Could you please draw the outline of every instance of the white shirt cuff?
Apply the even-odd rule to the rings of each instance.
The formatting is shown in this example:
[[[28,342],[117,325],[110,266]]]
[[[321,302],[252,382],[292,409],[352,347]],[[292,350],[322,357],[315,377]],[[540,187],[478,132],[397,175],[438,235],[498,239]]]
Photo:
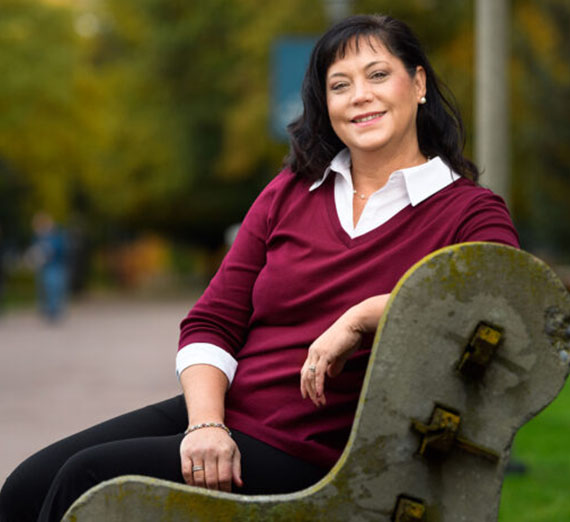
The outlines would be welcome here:
[[[229,382],[228,387],[231,385],[237,368],[237,361],[228,352],[213,344],[207,343],[192,343],[185,346],[177,352],[176,361],[176,372],[179,378],[183,370],[190,366],[198,364],[207,364],[215,367],[221,370],[227,377]]]

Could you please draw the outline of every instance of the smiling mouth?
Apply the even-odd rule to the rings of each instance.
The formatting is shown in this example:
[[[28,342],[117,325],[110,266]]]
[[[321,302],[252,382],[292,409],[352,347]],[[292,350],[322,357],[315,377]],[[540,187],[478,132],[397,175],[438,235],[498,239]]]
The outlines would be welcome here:
[[[364,123],[381,117],[386,113],[384,112],[377,112],[379,113],[374,113],[355,118],[351,120],[354,123]]]

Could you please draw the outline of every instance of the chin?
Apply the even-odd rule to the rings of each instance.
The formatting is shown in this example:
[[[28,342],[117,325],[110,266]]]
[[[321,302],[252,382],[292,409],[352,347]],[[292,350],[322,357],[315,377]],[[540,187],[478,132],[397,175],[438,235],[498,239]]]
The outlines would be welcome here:
[[[374,152],[378,152],[386,148],[387,143],[383,142],[381,143],[376,142],[376,143],[365,144],[361,143],[357,144],[353,144],[353,145],[348,147],[351,151],[358,152],[370,153]]]

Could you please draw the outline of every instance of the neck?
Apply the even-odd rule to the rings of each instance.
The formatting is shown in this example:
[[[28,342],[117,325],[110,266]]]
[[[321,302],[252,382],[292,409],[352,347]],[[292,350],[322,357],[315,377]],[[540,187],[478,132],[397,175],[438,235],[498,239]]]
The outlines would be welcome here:
[[[387,155],[377,151],[368,153],[360,151],[353,153],[351,150],[351,158],[352,166],[351,171],[354,188],[360,193],[364,193],[368,195],[378,190],[386,184],[391,173],[398,170],[420,165],[426,162],[427,158],[417,148],[402,154],[391,154],[387,157]]]

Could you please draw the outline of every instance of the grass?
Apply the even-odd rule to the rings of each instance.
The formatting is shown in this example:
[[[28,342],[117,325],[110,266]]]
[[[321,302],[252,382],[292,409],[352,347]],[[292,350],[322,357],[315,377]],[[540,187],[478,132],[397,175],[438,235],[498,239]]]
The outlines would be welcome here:
[[[521,475],[507,475],[503,487],[499,517],[499,522],[561,522],[570,521],[570,384],[567,384],[556,399],[541,413],[520,429],[515,439],[514,450],[515,457],[527,466],[527,471]]]

